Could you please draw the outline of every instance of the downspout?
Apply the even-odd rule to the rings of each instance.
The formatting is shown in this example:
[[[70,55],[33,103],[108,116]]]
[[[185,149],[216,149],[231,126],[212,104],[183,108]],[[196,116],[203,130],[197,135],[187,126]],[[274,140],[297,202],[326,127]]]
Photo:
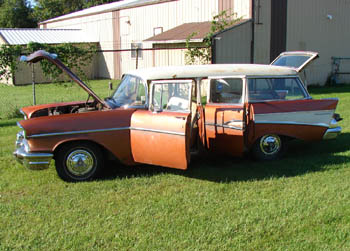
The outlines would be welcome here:
[[[252,26],[252,32],[251,36],[252,36],[250,52],[250,63],[254,64],[254,56],[255,40],[255,0],[251,0],[251,10]]]
[[[214,64],[216,63],[216,41],[215,37],[217,36],[213,35],[211,39],[211,63]]]

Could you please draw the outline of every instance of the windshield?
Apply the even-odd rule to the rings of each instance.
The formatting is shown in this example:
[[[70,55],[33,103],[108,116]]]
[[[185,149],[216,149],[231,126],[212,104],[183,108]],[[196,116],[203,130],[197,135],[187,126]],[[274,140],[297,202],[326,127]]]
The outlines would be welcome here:
[[[113,102],[113,104],[119,107],[122,106],[145,106],[146,102],[146,90],[145,86],[143,82],[140,78],[133,76],[129,75],[125,75],[122,80],[120,84],[114,94],[107,100]]]

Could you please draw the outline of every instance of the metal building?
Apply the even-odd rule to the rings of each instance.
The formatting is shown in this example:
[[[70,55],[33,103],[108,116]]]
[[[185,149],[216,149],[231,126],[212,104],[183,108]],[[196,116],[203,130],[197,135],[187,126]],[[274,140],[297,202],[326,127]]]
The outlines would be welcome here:
[[[215,36],[213,51],[214,57],[212,62],[241,63],[270,63],[273,58],[283,51],[298,50],[308,50],[320,52],[320,58],[308,67],[306,74],[309,84],[324,84],[331,73],[332,67],[332,57],[349,56],[347,46],[350,36],[347,30],[349,19],[350,4],[349,0],[182,0],[126,0],[94,7],[45,21],[40,24],[40,28],[82,29],[98,40],[102,52],[98,61],[98,78],[120,78],[121,74],[136,67],[142,68],[161,65],[184,64],[184,50],[159,50],[162,49],[183,47],[185,40],[181,35],[178,40],[171,37],[160,42],[159,35],[174,29],[181,30],[181,26],[190,27],[194,23],[203,23],[211,21],[213,17],[222,11],[227,10],[234,13],[245,21],[231,27]],[[138,54],[134,53],[136,48],[145,49]],[[199,37],[191,42],[200,42],[203,38]],[[155,51],[150,49],[159,49]]]
[[[145,49],[157,48],[167,46],[173,48],[184,44],[185,40],[183,37],[175,42],[168,40],[161,45],[158,41],[152,41],[152,38],[160,34],[185,24],[200,23],[211,21],[214,16],[226,9],[237,13],[244,18],[249,17],[250,1],[232,0],[125,0],[94,7],[41,22],[39,28],[82,29],[99,41],[100,49],[104,52],[99,55],[99,59],[98,70],[100,78],[120,78],[122,73],[135,68],[136,63],[140,68],[162,65],[184,64],[184,50],[144,50],[136,57],[135,51],[130,51],[130,49],[140,48]],[[199,38],[195,42],[200,42],[203,38]]]
[[[324,85],[329,78],[332,72],[332,57],[350,57],[350,52],[348,46],[350,39],[350,34],[348,28],[350,21],[350,1],[345,0],[247,0],[251,2],[251,20],[238,26],[229,28],[223,32],[217,34],[213,40],[214,44],[213,50],[214,56],[213,61],[217,63],[270,63],[281,51],[306,50],[315,51],[319,52],[320,58],[317,60],[306,69],[308,84],[315,84]],[[343,71],[350,71],[350,64],[342,63]],[[340,76],[342,82],[347,82],[346,75]]]

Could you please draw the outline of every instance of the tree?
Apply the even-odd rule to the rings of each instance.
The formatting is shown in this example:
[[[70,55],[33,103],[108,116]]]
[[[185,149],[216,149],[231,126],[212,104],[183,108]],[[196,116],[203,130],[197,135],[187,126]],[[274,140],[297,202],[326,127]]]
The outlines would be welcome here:
[[[26,0],[2,0],[0,3],[0,27],[5,28],[29,28],[36,27],[37,25],[36,21],[33,17],[31,8]]]
[[[237,22],[241,20],[241,18],[237,18],[237,13],[230,13],[226,11],[222,11],[222,12],[215,16],[211,22],[211,26],[210,30],[206,35],[203,40],[203,45],[199,47],[192,44],[191,39],[198,33],[194,32],[186,39],[186,45],[187,51],[185,52],[186,64],[206,63],[210,63],[212,56],[211,54],[212,38],[215,33],[222,31]]]
[[[83,9],[102,4],[114,2],[118,2],[115,0],[77,0],[73,1],[69,0],[35,0],[34,15],[38,21],[42,21],[46,20],[67,14],[78,11]]]
[[[30,42],[25,46],[4,44],[0,46],[0,77],[9,80],[18,68],[19,60],[20,55],[27,55],[38,50],[43,49],[50,53],[54,53],[58,55],[60,60],[69,68],[75,71],[82,78],[87,78],[84,71],[84,67],[90,63],[96,52],[96,45],[92,44],[76,44],[66,43],[54,45],[36,43]],[[62,71],[53,64],[46,60],[43,60],[39,62],[44,75],[55,81],[57,80]]]

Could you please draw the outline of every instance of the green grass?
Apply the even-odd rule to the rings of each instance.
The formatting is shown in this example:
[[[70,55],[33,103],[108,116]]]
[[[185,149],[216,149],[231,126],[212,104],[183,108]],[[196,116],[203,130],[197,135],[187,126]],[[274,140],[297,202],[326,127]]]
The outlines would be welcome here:
[[[286,157],[281,160],[267,163],[255,162],[247,158],[239,159],[212,157],[196,157],[188,170],[182,171],[150,166],[122,167],[110,162],[101,180],[74,184],[64,182],[57,177],[54,167],[41,171],[28,171],[14,161],[12,155],[17,128],[16,122],[20,119],[12,109],[31,104],[31,86],[15,87],[0,86],[1,99],[0,122],[0,250],[62,250],[66,249],[79,250],[238,250],[350,250],[350,132],[350,86],[309,89],[314,98],[337,97],[341,100],[337,110],[345,120],[341,122],[343,133],[335,140],[312,143],[292,142]],[[87,95],[72,85],[37,85],[38,103],[68,100],[85,100]],[[108,96],[108,81],[93,81],[89,84],[102,97]]]

